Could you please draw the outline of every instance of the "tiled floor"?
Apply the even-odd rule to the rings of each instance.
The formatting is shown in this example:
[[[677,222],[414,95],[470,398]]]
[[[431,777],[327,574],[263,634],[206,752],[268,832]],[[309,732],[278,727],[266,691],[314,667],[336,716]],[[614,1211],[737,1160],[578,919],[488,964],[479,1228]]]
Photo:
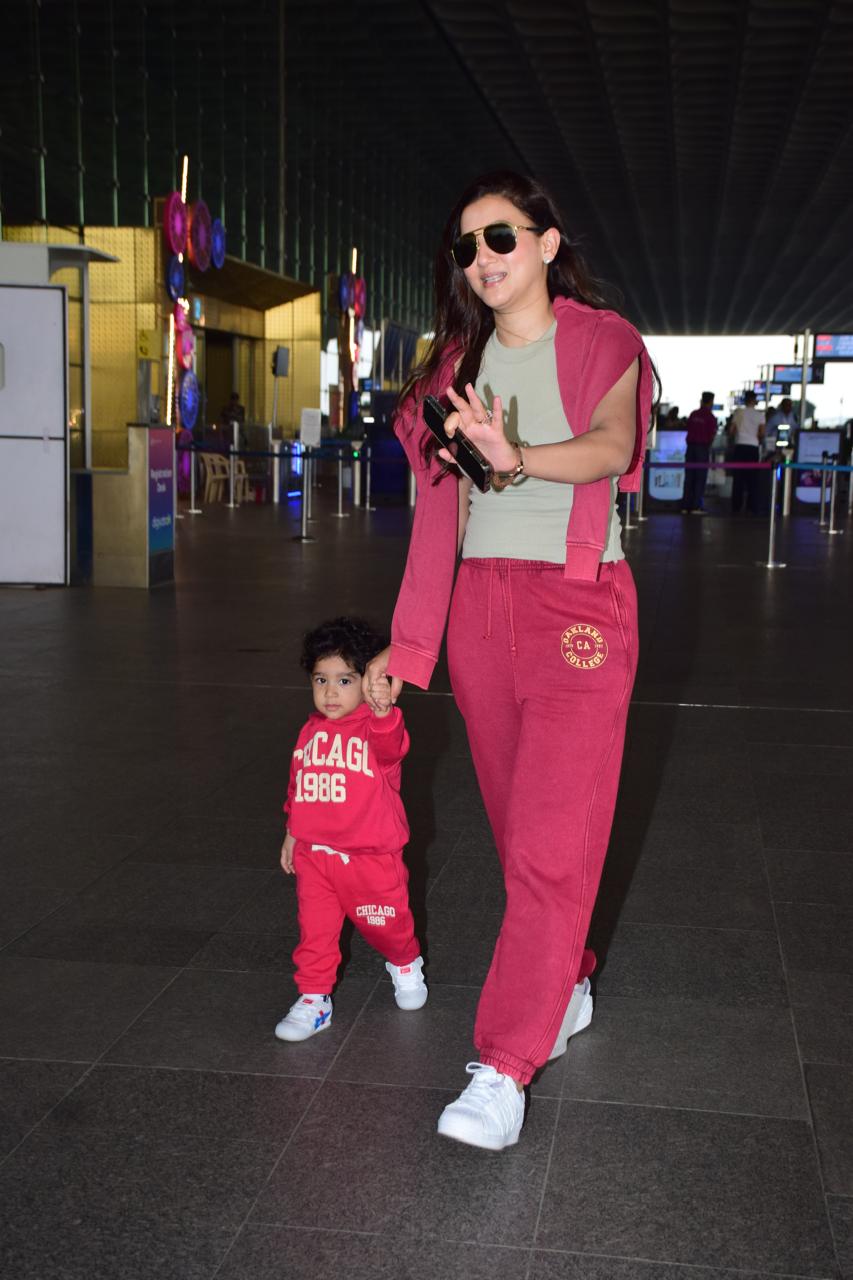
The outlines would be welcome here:
[[[5,1223],[0,1270],[10,1280],[728,1280],[736,1277],[853,1277],[853,672],[851,657],[853,528],[830,544],[803,518],[781,535],[786,571],[767,574],[764,521],[657,517],[626,535],[640,593],[642,648],[618,812],[593,931],[602,956],[594,1023],[536,1082],[519,1146],[495,1156],[437,1139],[438,1111],[464,1085],[474,1009],[501,916],[502,886],[464,740],[443,669],[430,695],[404,695],[413,746],[405,777],[414,901],[429,957],[430,1003],[416,1015],[397,1011],[381,961],[358,941],[350,944],[331,1031],[301,1046],[280,1045],[271,1029],[289,1003],[296,924],[293,884],[278,872],[279,812],[290,746],[309,705],[295,658],[300,630],[328,613],[359,610],[387,622],[404,556],[409,512],[393,507],[335,522],[320,495],[315,544],[294,543],[297,511],[215,509],[179,525],[178,586],[157,591],[0,591],[3,893],[0,897],[0,1202]]]

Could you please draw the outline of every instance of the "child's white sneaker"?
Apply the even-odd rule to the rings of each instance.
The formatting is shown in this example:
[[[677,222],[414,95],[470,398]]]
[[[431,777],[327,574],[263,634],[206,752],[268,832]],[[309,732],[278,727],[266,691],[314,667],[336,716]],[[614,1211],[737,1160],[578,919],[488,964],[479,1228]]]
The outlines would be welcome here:
[[[283,1041],[296,1042],[305,1040],[330,1026],[332,1015],[332,1003],[329,995],[313,994],[302,994],[275,1028],[275,1036]]]
[[[428,992],[422,973],[423,965],[423,958],[419,956],[406,966],[396,966],[387,961],[385,966],[392,978],[396,1003],[399,1008],[405,1010],[418,1010],[427,1002]]]
[[[568,1040],[590,1024],[593,1012],[593,1002],[589,981],[588,977],[574,987],[573,993],[548,1061],[558,1058],[566,1052]]]
[[[438,1121],[438,1134],[471,1145],[496,1151],[515,1144],[518,1140],[524,1117],[524,1095],[511,1077],[500,1073],[490,1066],[474,1062],[467,1064],[466,1071],[474,1077],[459,1098],[444,1109]]]

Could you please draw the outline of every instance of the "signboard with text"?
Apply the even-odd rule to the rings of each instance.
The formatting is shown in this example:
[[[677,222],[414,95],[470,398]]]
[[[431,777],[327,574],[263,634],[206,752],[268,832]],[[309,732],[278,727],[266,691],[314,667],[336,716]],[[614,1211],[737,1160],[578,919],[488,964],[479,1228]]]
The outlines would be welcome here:
[[[659,462],[671,463],[684,461],[686,454],[686,431],[676,431],[658,430],[656,434],[656,447],[649,450],[648,495],[659,501],[679,502],[683,500],[685,472],[677,467],[655,468],[654,463]]]
[[[152,428],[149,432],[148,464],[149,468],[148,535],[149,557],[164,553],[171,553],[174,549],[174,531],[173,514],[174,492],[173,449],[173,431],[169,428]]]
[[[816,334],[814,342],[814,356],[823,360],[842,360],[853,361],[853,333],[846,334]]]
[[[303,446],[307,448],[319,447],[321,441],[322,416],[320,409],[308,408],[302,408],[300,418],[300,439]]]
[[[824,453],[830,455],[837,454],[840,446],[840,433],[831,431],[807,431],[799,434],[797,446],[797,462],[802,463],[821,463]],[[821,471],[796,471],[796,498],[801,502],[817,504],[820,500]],[[827,476],[827,487],[830,480]]]
[[[802,375],[802,365],[774,365],[774,379],[779,382],[783,382],[801,385]],[[812,383],[818,385],[824,383],[824,369],[822,363],[816,362],[807,366],[807,383]]]

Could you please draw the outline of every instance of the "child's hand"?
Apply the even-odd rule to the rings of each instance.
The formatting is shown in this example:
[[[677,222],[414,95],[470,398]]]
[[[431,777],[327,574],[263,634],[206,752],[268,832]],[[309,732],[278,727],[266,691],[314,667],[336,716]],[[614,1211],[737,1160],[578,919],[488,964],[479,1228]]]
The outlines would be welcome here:
[[[293,858],[295,843],[295,839],[288,833],[285,837],[281,850],[280,860],[282,868],[286,874],[293,874],[294,869],[293,862]]]
[[[369,681],[367,697],[375,715],[382,717],[388,716],[392,706],[392,696],[391,683],[388,677],[383,675]]]

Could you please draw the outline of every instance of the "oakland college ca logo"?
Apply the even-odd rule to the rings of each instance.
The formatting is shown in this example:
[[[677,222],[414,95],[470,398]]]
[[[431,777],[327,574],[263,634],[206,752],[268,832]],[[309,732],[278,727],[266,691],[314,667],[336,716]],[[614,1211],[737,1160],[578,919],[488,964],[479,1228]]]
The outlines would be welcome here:
[[[567,629],[561,636],[561,654],[569,665],[580,670],[595,669],[602,665],[608,656],[608,646],[602,634],[594,627],[589,624],[577,623]]]

